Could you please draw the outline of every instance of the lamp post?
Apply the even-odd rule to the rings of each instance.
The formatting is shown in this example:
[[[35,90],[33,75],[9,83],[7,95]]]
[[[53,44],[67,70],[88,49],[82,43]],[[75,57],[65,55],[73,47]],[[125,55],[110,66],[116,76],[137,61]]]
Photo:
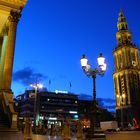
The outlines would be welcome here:
[[[34,105],[34,129],[36,127],[36,123],[38,126],[38,121],[36,121],[37,119],[37,115],[36,114],[38,113],[37,106],[37,95],[38,89],[42,89],[43,87],[43,85],[41,84],[31,84],[30,86],[34,88],[35,92],[35,96]]]
[[[105,59],[102,54],[101,52],[99,56],[97,59],[98,63],[98,67],[93,69],[92,70],[90,63],[89,65],[88,60],[85,55],[82,55],[82,57],[80,61],[81,61],[81,65],[84,72],[88,77],[92,77],[93,83],[93,106],[91,107],[90,118],[90,129],[87,134],[86,137],[86,138],[90,140],[94,138],[102,139],[106,139],[104,133],[99,129],[100,127],[99,123],[97,119],[98,108],[96,98],[96,76],[97,74],[101,76],[103,76],[106,70],[106,66]]]

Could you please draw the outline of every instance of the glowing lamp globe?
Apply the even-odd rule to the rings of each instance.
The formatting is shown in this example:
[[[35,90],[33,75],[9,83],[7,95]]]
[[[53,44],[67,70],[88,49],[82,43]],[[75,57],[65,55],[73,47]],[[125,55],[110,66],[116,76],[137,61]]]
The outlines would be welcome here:
[[[85,55],[82,55],[81,61],[80,59],[81,65],[82,67],[86,67],[88,62],[88,60]]]
[[[99,67],[104,65],[105,63],[105,59],[102,54],[101,52],[99,56],[97,59],[97,60]]]

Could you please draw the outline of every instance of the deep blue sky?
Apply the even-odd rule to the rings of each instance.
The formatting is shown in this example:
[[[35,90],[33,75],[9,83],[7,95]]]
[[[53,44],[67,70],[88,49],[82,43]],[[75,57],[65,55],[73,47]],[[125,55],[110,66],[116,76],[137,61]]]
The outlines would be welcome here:
[[[71,91],[78,94],[82,93],[92,95],[92,79],[87,77],[83,72],[80,65],[80,59],[83,52],[88,58],[94,69],[97,65],[96,59],[101,51],[106,58],[107,70],[104,77],[97,76],[97,97],[110,98],[114,98],[114,94],[113,79],[112,75],[113,73],[113,49],[116,45],[116,40],[115,35],[117,31],[117,24],[118,14],[121,8],[122,8],[128,22],[129,28],[133,35],[133,40],[138,46],[140,43],[140,0],[68,0],[28,0],[26,5],[22,12],[22,16],[20,21],[18,25],[17,34],[14,65],[13,72],[13,79],[12,88],[16,96],[17,95],[23,92],[25,88],[29,88],[29,83],[35,82],[34,77],[42,77],[44,86],[48,88],[49,79],[51,80],[51,84],[50,88],[53,92],[55,89],[60,90],[70,90],[69,85],[69,81],[72,84]]]

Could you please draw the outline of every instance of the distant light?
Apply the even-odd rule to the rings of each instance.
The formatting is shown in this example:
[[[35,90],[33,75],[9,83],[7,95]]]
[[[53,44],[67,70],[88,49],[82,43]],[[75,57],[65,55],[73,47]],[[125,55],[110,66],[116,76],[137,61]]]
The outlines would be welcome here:
[[[49,117],[48,120],[57,120],[57,118],[53,117]]]
[[[43,120],[43,116],[38,117],[42,120]]]
[[[56,95],[58,93],[66,93],[67,95],[68,91],[65,91],[55,90]]]
[[[77,119],[78,119],[78,115],[74,115],[74,118]]]
[[[43,88],[43,84],[39,84],[41,83],[37,84],[37,87],[41,89]]]
[[[70,114],[77,114],[77,111],[69,111]]]
[[[30,86],[36,89],[39,89],[37,88],[42,89],[43,88],[43,84],[39,83],[37,84],[30,84]]]
[[[18,106],[18,103],[16,101],[15,106]]]

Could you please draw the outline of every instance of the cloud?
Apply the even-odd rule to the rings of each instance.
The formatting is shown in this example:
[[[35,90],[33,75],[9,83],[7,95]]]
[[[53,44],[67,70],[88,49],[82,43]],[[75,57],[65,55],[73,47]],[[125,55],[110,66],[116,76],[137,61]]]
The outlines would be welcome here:
[[[83,93],[79,94],[78,98],[81,100],[92,100],[92,96],[91,95],[83,94],[81,94]]]
[[[115,99],[109,98],[97,98],[98,101],[103,103],[103,104],[107,103],[110,104],[114,104],[115,103]],[[79,99],[84,100],[92,100],[92,96],[90,95],[80,93],[82,94],[79,95]]]
[[[46,79],[48,77],[40,73],[36,72],[31,68],[29,67],[24,67],[26,68],[17,71],[13,73],[13,80],[14,82],[18,82],[24,85],[25,86],[26,86],[32,83],[40,82]]]
[[[97,98],[98,104],[100,107],[105,108],[112,112],[115,112],[115,107],[116,107],[115,103],[115,99],[109,98]],[[90,95],[85,94],[81,94],[77,97],[81,100],[92,100],[92,96]]]
[[[115,109],[116,106],[115,105],[111,105],[109,106],[105,106],[105,108],[110,109]]]
[[[115,99],[109,98],[98,98],[98,101],[110,104],[115,104]]]

